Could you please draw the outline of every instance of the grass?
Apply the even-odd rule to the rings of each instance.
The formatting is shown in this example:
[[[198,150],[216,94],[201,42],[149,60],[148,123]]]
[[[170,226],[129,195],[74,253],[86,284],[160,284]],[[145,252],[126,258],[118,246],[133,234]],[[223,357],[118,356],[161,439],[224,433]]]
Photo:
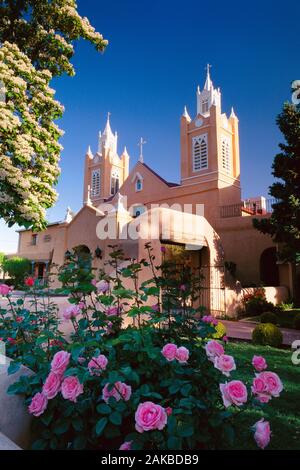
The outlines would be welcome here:
[[[238,416],[236,421],[238,424],[237,437],[233,445],[233,449],[257,449],[255,442],[251,435],[251,433],[246,437],[243,431],[248,431],[254,423],[263,417],[270,422],[272,433],[272,437],[268,449],[292,450],[300,450],[300,365],[294,365],[291,360],[292,351],[288,350],[283,350],[265,346],[254,346],[250,344],[240,342],[238,343],[230,343],[226,348],[227,353],[233,355],[236,361],[237,369],[233,375],[232,373],[232,378],[241,380],[250,385],[254,375],[254,370],[251,362],[254,354],[264,356],[268,364],[268,370],[276,372],[283,382],[284,389],[279,398],[274,398],[267,404],[262,406],[260,410],[251,410],[243,412]]]

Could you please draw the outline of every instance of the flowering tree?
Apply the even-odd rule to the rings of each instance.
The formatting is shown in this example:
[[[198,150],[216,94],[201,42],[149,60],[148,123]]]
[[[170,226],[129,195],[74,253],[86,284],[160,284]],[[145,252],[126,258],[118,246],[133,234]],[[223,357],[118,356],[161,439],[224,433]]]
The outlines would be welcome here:
[[[25,53],[37,69],[47,69],[54,76],[66,73],[73,76],[74,70],[70,60],[74,53],[72,42],[81,38],[85,39],[92,43],[98,51],[103,51],[108,43],[100,33],[96,32],[86,17],[81,17],[77,10],[77,5],[75,0],[2,0],[0,4],[0,43],[8,42],[16,44],[21,51]]]
[[[59,174],[59,156],[62,148],[58,141],[62,133],[54,121],[62,116],[63,108],[54,98],[54,91],[48,86],[52,77],[66,73],[73,76],[74,70],[70,60],[74,53],[72,41],[83,38],[93,43],[98,51],[103,51],[107,43],[103,38],[90,24],[87,18],[82,18],[77,11],[77,6],[74,0],[29,0],[7,1],[0,1],[0,112],[1,116],[0,127],[0,215],[10,226],[16,223],[39,230],[45,227],[45,210],[53,205],[57,196],[54,188]]]
[[[219,449],[226,448],[234,438],[236,420],[242,410],[257,406],[262,407],[282,392],[283,386],[277,374],[268,370],[264,357],[254,356],[251,367],[256,374],[249,385],[238,379],[239,370],[234,358],[225,352],[226,338],[212,339],[216,332],[217,320],[207,315],[200,318],[202,310],[192,305],[197,296],[193,284],[182,285],[182,279],[167,278],[163,272],[164,266],[157,269],[149,246],[149,261],[133,262],[122,268],[123,256],[118,249],[111,254],[112,277],[102,274],[100,280],[94,278],[89,266],[85,268],[75,254],[70,256],[60,273],[60,278],[69,297],[70,306],[63,312],[64,320],[72,323],[74,331],[70,338],[63,338],[59,332],[51,311],[34,308],[30,313],[23,304],[12,301],[9,286],[0,285],[0,293],[8,297],[11,309],[0,311],[0,334],[6,343],[8,354],[14,358],[9,367],[9,373],[15,372],[22,363],[35,371],[35,375],[23,377],[9,388],[9,393],[25,394],[29,412],[34,416],[34,429],[38,438],[33,445],[34,449]],[[269,444],[271,432],[269,423],[262,418],[253,427],[255,441],[261,449]],[[139,285],[136,280],[143,265],[153,269],[153,278]],[[28,280],[26,283],[35,295],[36,285]],[[161,300],[159,293],[162,284],[166,293]],[[251,434],[250,429],[244,429],[247,440]],[[135,324],[127,324],[131,318]],[[175,309],[169,305],[182,306]]]
[[[57,180],[59,173],[58,165],[60,153],[62,147],[58,142],[62,132],[53,121],[62,116],[63,108],[54,98],[54,91],[48,86],[52,75],[46,70],[36,70],[26,55],[20,51],[16,45],[5,42],[0,49],[0,80],[3,84],[6,97],[5,101],[0,102],[1,119],[0,124],[0,215],[10,225],[16,223],[27,227],[31,225],[36,229],[41,229],[45,223],[45,210],[53,205],[56,199],[56,192],[53,187]]]

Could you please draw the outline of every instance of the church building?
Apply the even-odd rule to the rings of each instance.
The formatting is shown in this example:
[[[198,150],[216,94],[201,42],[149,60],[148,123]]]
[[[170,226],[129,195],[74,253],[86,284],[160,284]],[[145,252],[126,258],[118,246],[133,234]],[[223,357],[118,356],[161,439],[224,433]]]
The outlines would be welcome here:
[[[158,264],[162,257],[161,245],[167,249],[176,246],[187,252],[194,266],[199,266],[205,276],[203,302],[212,314],[226,314],[242,289],[263,285],[274,289],[274,297],[278,301],[285,295],[292,295],[290,265],[276,262],[276,247],[269,236],[262,234],[252,227],[253,218],[268,217],[272,210],[272,202],[259,195],[242,201],[240,178],[239,120],[232,107],[230,115],[223,112],[221,90],[213,86],[208,65],[204,88],[196,90],[196,112],[191,117],[186,107],[180,119],[180,183],[168,182],[154,171],[149,164],[144,162],[141,138],[141,154],[137,163],[129,171],[129,155],[125,147],[122,153],[118,153],[118,134],[112,131],[109,114],[103,133],[99,133],[97,152],[93,153],[90,146],[84,158],[83,201],[82,208],[74,215],[69,208],[63,221],[49,224],[46,230],[40,233],[34,233],[29,230],[19,230],[18,255],[31,259],[33,272],[37,277],[45,278],[52,264],[63,265],[67,252],[75,250],[92,254],[94,268],[105,269],[110,250],[109,245],[119,244],[128,257],[138,259],[145,257],[145,242],[151,241]],[[189,207],[181,216],[184,223],[184,230],[179,231],[176,222],[166,234],[162,226],[166,219],[175,220],[180,212],[179,207]],[[126,229],[138,226],[143,237],[124,237]],[[115,237],[104,238],[105,229],[113,220],[116,228]],[[158,235],[153,238],[149,229],[149,216],[157,221]],[[146,271],[140,280],[147,277]],[[203,209],[199,214],[199,207]]]

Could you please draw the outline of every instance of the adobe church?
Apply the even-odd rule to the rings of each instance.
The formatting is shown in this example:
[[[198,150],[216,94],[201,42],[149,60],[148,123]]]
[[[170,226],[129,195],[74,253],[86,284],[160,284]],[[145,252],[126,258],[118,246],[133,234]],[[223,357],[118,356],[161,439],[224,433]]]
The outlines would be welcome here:
[[[109,245],[118,243],[129,257],[139,259],[145,257],[145,242],[151,241],[158,264],[162,256],[161,245],[165,246],[167,250],[173,246],[181,247],[183,251],[189,247],[192,263],[202,268],[206,278],[206,304],[211,313],[227,313],[226,289],[232,294],[238,289],[263,285],[273,287],[277,302],[282,296],[291,295],[291,270],[289,265],[276,263],[276,247],[269,236],[262,234],[252,227],[252,218],[269,217],[273,202],[259,196],[245,200],[241,200],[239,136],[239,121],[232,107],[230,116],[222,111],[221,90],[213,86],[208,65],[204,87],[196,91],[197,106],[196,115],[192,118],[185,107],[180,120],[180,142],[181,150],[180,183],[169,182],[160,176],[143,160],[142,145],[140,159],[129,172],[129,156],[126,148],[118,155],[118,135],[112,132],[109,116],[103,133],[99,133],[97,153],[93,153],[89,147],[84,161],[83,204],[78,213],[73,214],[69,208],[63,221],[49,224],[46,230],[40,233],[24,230],[19,231],[18,255],[31,260],[33,272],[37,277],[45,278],[52,263],[62,265],[68,252],[74,249],[92,254],[94,268],[104,268],[110,252]],[[182,206],[186,204],[192,207],[190,217],[201,223],[197,232],[187,229],[190,233],[180,233],[173,227],[167,237],[161,232],[154,240],[150,238],[125,239],[121,233],[127,225],[139,223],[141,233],[149,221],[149,214],[155,215],[159,228],[167,217],[174,217],[176,212],[172,207],[177,204]],[[117,240],[104,239],[99,232],[99,223],[103,218],[114,219],[117,229]],[[196,213],[196,205],[203,205],[204,213],[200,215]],[[125,197],[127,201],[126,209],[122,202]]]

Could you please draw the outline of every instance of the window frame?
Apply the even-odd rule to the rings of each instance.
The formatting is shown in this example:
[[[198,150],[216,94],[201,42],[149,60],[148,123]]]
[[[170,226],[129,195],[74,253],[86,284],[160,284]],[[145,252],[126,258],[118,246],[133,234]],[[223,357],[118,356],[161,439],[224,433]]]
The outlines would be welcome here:
[[[192,158],[193,172],[197,172],[208,169],[208,137],[207,133],[199,135],[193,137],[192,140]],[[198,143],[198,147],[199,145],[198,155],[195,155],[195,148]],[[202,146],[204,142],[205,146],[205,155],[203,155],[203,150]],[[196,159],[199,160],[199,168],[196,164]],[[204,158],[205,159],[205,163],[203,165],[203,163]]]

